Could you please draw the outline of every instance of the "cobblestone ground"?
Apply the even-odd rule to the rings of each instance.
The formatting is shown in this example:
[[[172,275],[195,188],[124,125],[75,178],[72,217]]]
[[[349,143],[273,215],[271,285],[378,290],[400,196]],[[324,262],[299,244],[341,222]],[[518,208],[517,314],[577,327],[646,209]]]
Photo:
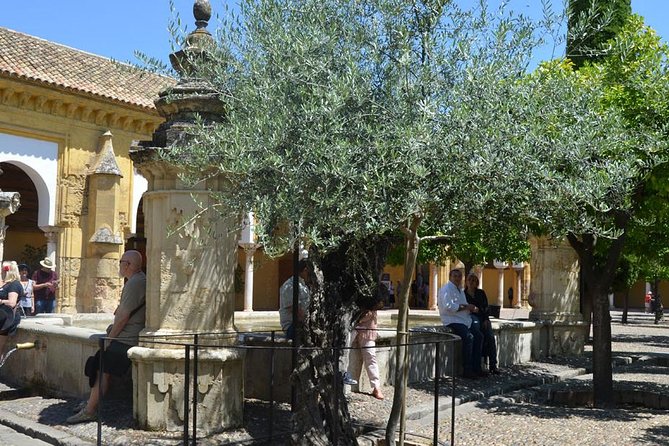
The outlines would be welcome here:
[[[592,374],[585,374],[554,384],[541,386],[530,392],[517,392],[507,396],[500,396],[460,405],[456,410],[454,444],[459,446],[497,445],[501,446],[530,445],[552,446],[579,445],[597,446],[614,445],[669,445],[669,410],[654,410],[641,407],[620,407],[606,410],[583,407],[568,407],[525,401],[535,399],[536,395],[544,390],[577,389],[591,386]],[[614,371],[614,388],[621,391],[638,390],[649,390],[669,396],[669,325],[666,320],[655,326],[650,315],[639,315],[627,325],[620,324],[620,312],[612,312],[612,353],[620,361],[631,357],[638,359],[648,354],[665,356],[666,360],[662,366],[644,364],[642,360],[629,365],[615,366]],[[446,415],[440,424],[439,440],[445,444],[451,444],[451,429],[450,416]],[[414,431],[427,436],[432,436],[432,424],[414,425]],[[586,353],[592,353],[592,345],[586,347]],[[547,363],[548,368],[555,366]]]
[[[456,397],[470,402],[457,406],[454,444],[507,446],[516,445],[617,445],[669,445],[669,412],[635,407],[626,407],[604,410],[581,407],[564,407],[549,405],[544,402],[549,389],[589,387],[592,377],[582,371],[590,364],[591,347],[587,347],[585,356],[577,358],[558,358],[503,368],[504,374],[474,381],[457,380]],[[614,311],[612,348],[618,363],[622,364],[649,354],[666,356],[669,362],[669,323],[665,320],[659,325],[653,325],[651,316],[637,313],[627,326],[619,324],[620,314]],[[97,424],[91,423],[69,426],[63,424],[77,402],[72,400],[27,397],[9,401],[0,401],[0,412],[5,411],[34,422],[49,426],[90,441],[96,438]],[[115,445],[169,446],[181,444],[181,433],[152,433],[133,429],[132,408],[126,401],[108,401],[105,407],[103,429],[104,444]],[[659,365],[637,360],[631,365],[616,367],[614,377],[617,389],[630,390],[645,389],[669,396],[669,364]],[[229,432],[198,441],[197,445],[240,444],[245,439],[263,437],[267,431],[268,412],[265,406],[249,400],[245,407],[245,429]],[[384,389],[387,400],[379,401],[366,394],[351,393],[348,398],[350,411],[354,421],[383,429],[392,405],[393,388],[388,387]],[[407,393],[407,404],[409,415],[434,404],[434,383],[411,386]],[[407,421],[407,430],[430,440],[433,434],[432,415],[428,413],[422,420]],[[440,413],[439,439],[442,444],[451,444],[450,408]],[[290,425],[287,406],[278,406],[275,413],[276,426]],[[439,393],[443,400],[450,399],[450,380],[444,380]],[[567,378],[558,383],[551,383],[558,376]],[[539,381],[550,384],[538,385]]]

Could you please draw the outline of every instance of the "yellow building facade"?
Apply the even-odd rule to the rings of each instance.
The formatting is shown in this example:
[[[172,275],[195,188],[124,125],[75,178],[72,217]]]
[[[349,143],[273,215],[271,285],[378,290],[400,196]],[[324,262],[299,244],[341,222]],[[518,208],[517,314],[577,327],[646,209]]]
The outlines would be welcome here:
[[[128,151],[133,140],[146,139],[162,121],[152,103],[158,92],[175,83],[172,79],[137,70],[104,58],[0,27],[0,167],[4,172],[0,177],[0,189],[21,193],[21,206],[16,213],[7,217],[3,258],[29,263],[32,268],[39,267],[38,260],[43,254],[54,258],[61,281],[58,296],[58,310],[64,312],[89,312],[110,311],[115,308],[119,294],[118,260],[136,229],[136,216],[142,189],[142,178],[134,174]]]

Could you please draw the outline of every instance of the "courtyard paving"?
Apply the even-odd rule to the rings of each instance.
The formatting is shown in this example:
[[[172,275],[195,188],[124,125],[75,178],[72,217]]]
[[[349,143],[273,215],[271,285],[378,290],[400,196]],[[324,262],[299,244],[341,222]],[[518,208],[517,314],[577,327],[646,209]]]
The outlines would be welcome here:
[[[454,445],[656,445],[669,444],[669,411],[632,406],[621,406],[608,410],[553,405],[546,402],[547,393],[562,390],[582,389],[590,385],[593,376],[589,373],[591,346],[587,346],[585,356],[577,358],[555,358],[503,368],[503,374],[474,381],[456,380]],[[615,387],[621,391],[644,390],[669,398],[669,323],[665,320],[658,325],[653,325],[652,316],[639,312],[632,312],[627,326],[620,323],[621,312],[612,311],[613,349],[616,366],[614,370]],[[97,424],[92,422],[68,427],[64,422],[79,401],[75,400],[22,395],[0,383],[0,424],[53,445],[81,446],[95,444]],[[116,445],[168,446],[181,444],[181,433],[144,432],[133,428],[132,407],[128,401],[112,400],[106,402],[103,411],[102,436],[103,444]],[[434,383],[411,386],[407,395],[407,430],[412,433],[411,439],[427,444],[433,435]],[[384,388],[387,400],[379,401],[366,394],[351,393],[348,397],[351,414],[356,422],[370,427],[372,431],[361,444],[373,444],[375,428],[382,430],[390,410],[393,388]],[[267,432],[267,407],[254,401],[248,401],[245,408],[246,428],[197,440],[199,445],[240,444],[265,436]],[[438,439],[442,444],[451,444],[451,382],[446,378],[440,387]],[[287,426],[289,414],[286,406],[277,406],[275,412],[275,426]],[[515,317],[525,317],[521,310],[515,310]],[[276,440],[266,444],[282,444]]]

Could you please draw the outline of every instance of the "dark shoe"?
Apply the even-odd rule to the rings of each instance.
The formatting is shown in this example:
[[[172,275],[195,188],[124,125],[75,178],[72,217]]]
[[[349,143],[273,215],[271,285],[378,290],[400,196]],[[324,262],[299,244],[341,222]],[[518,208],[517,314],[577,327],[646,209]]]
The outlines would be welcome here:
[[[485,378],[489,376],[489,373],[483,370],[476,372],[477,376],[481,378]]]
[[[344,385],[357,385],[358,383],[358,381],[352,378],[348,371],[342,374],[342,381]]]
[[[479,375],[471,372],[464,372],[462,376],[463,379],[474,380],[475,380],[479,379]]]
[[[496,367],[491,367],[490,370],[490,374],[495,375],[500,375],[502,372]]]

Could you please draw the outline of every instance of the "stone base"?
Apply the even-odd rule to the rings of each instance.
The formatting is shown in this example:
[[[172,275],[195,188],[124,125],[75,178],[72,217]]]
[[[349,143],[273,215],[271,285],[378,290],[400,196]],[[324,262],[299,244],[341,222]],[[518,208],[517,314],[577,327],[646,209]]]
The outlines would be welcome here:
[[[141,347],[132,347],[128,354],[133,363],[134,401],[134,416],[141,429],[177,431],[183,430],[184,422],[184,361],[185,353],[183,349],[161,349]],[[244,392],[243,382],[244,352],[239,349],[205,349],[201,348],[198,353],[197,408],[197,428],[199,434],[206,435],[241,426],[243,421],[243,404]],[[191,361],[189,398],[191,401],[189,423],[192,423],[192,402],[194,393],[192,383],[194,369]]]
[[[543,321],[543,325],[540,332],[539,340],[539,344],[536,348],[539,357],[568,356],[575,356],[583,354],[585,342],[585,332],[588,326],[583,322],[555,322]]]

